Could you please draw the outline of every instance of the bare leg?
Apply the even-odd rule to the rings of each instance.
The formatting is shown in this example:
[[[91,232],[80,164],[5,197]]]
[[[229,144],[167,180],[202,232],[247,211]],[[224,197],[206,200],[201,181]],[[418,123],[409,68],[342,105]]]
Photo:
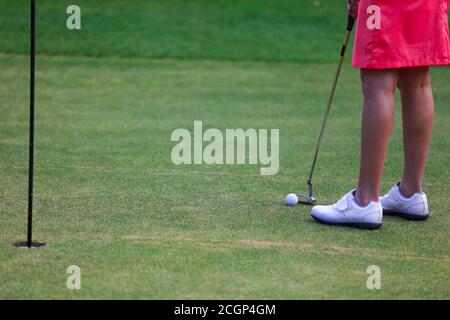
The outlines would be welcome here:
[[[394,122],[394,100],[398,77],[398,69],[387,69],[385,70],[361,70],[361,78],[364,97],[364,105],[362,117],[361,144],[361,153],[360,170],[358,186],[356,193],[356,201],[361,205],[365,206],[371,201],[378,201],[381,181],[385,158]]]
[[[399,87],[401,91],[403,122],[404,163],[404,168],[403,175],[400,186],[400,191],[404,196],[409,197],[418,192],[422,192],[422,181],[424,173],[431,139],[434,116],[434,103],[428,67],[400,69],[399,73]]]

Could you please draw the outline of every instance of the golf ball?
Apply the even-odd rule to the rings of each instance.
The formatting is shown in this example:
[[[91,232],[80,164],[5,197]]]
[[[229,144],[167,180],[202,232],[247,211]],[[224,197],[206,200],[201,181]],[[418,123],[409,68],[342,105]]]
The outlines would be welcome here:
[[[289,206],[294,206],[298,204],[298,198],[296,194],[288,194],[285,199],[285,204]]]

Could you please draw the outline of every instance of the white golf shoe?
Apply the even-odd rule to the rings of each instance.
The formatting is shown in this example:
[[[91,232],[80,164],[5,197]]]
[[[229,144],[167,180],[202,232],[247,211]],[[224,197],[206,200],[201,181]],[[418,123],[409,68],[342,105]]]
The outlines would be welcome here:
[[[357,204],[354,195],[355,190],[353,190],[347,194],[336,203],[332,205],[328,206],[319,205],[312,208],[311,215],[316,221],[327,224],[336,225],[346,225],[359,228],[372,229],[378,229],[382,224],[382,207],[380,202],[371,201],[367,206],[363,207]]]
[[[427,197],[425,193],[416,193],[408,198],[402,195],[399,188],[401,182],[398,182],[387,194],[380,198],[380,201],[383,208],[383,213],[389,215],[395,215],[403,217],[410,220],[425,220],[428,218],[429,214]]]

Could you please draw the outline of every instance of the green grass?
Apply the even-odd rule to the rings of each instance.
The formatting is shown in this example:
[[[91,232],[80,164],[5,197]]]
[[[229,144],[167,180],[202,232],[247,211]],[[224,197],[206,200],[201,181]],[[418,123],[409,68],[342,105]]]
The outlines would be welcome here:
[[[338,1],[299,0],[214,0],[197,0],[193,1],[177,0],[130,0],[79,0],[75,3],[80,6],[82,13],[82,32],[69,32],[66,27],[66,8],[74,2],[67,0],[38,0],[37,32],[39,53],[73,55],[142,57],[189,59],[296,61],[324,61],[334,59],[343,37],[342,31],[345,27],[346,6]],[[0,0],[0,39],[0,52],[28,52],[28,1],[22,0],[10,1]]]
[[[8,36],[0,44],[0,228],[0,298],[61,298],[65,299],[120,298],[254,298],[448,299],[450,286],[449,155],[450,110],[446,107],[450,98],[449,69],[433,68],[437,118],[425,183],[432,217],[426,222],[411,222],[385,216],[382,229],[373,232],[317,224],[309,217],[309,207],[286,208],[281,202],[286,193],[303,189],[335,66],[330,52],[314,53],[316,44],[333,51],[340,41],[341,6],[324,2],[316,9],[309,0],[281,14],[281,8],[291,8],[293,2],[245,1],[223,6],[201,3],[134,1],[115,1],[103,11],[106,1],[79,1],[103,29],[90,31],[87,16],[83,21],[86,31],[71,35],[56,25],[56,12],[61,6],[64,18],[65,4],[40,1],[40,14],[47,13],[48,21],[40,20],[41,39],[37,78],[35,239],[49,243],[47,248],[31,251],[14,248],[11,243],[25,238],[27,202],[28,64],[25,40],[18,37],[25,33],[26,17],[16,10],[27,2],[0,3],[0,31]],[[260,177],[258,166],[174,166],[170,159],[172,131],[177,128],[192,128],[194,120],[202,120],[206,128],[280,128],[280,171],[276,176]],[[317,195],[321,203],[333,202],[356,184],[359,147],[359,120],[361,100],[358,70],[349,68],[346,61],[316,172]],[[385,170],[383,191],[387,191],[399,177],[403,166],[400,112],[397,104],[397,121]],[[66,268],[74,263],[82,269],[82,290],[73,291],[66,289]],[[382,290],[366,289],[367,266],[379,265],[382,272]],[[153,27],[161,29],[156,42],[135,35]],[[159,10],[158,19],[145,19],[143,7]],[[176,26],[196,33],[197,42],[176,32]],[[239,32],[241,24],[227,25],[227,19],[244,17],[244,32]],[[218,46],[210,46],[207,37],[216,32],[221,36]],[[303,27],[324,31],[320,38],[310,37]],[[291,37],[286,42],[269,35],[267,29]],[[252,32],[250,21],[260,21],[261,32]],[[118,17],[117,24],[100,23],[109,16]],[[198,16],[206,11],[207,27]],[[70,47],[63,34],[75,41]],[[324,21],[320,26],[311,22]],[[303,23],[296,29],[296,21]]]

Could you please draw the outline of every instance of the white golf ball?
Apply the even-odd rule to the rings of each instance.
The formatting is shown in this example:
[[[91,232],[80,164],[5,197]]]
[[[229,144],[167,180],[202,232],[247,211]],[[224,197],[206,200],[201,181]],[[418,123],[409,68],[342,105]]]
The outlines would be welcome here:
[[[289,206],[294,206],[298,204],[298,198],[296,194],[288,194],[285,199],[285,204]]]

